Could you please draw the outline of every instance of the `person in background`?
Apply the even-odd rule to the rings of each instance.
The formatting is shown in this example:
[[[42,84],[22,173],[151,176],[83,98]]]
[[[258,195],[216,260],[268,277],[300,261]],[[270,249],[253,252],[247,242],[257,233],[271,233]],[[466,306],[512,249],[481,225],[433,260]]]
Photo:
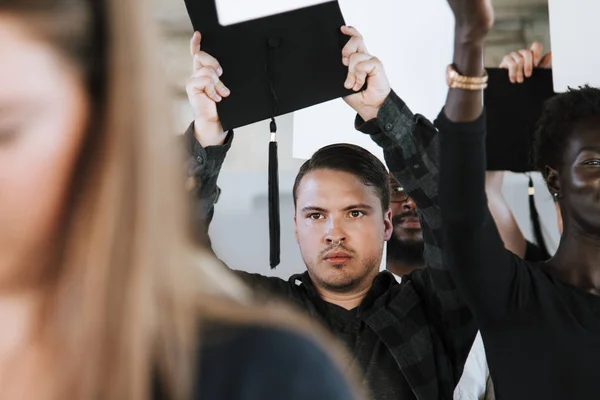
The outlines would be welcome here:
[[[597,366],[600,351],[598,345],[598,311],[600,307],[600,270],[598,262],[600,255],[598,185],[600,178],[600,89],[584,86],[557,95],[547,101],[536,131],[535,142],[536,166],[541,173],[553,197],[557,198],[563,221],[563,231],[556,254],[546,262],[533,263],[525,261],[506,249],[488,208],[485,192],[485,114],[482,109],[481,90],[472,90],[468,100],[445,110],[451,121],[477,121],[479,129],[452,132],[440,129],[441,146],[444,150],[441,154],[440,198],[444,222],[444,259],[448,261],[456,282],[473,312],[481,330],[497,399],[584,399],[597,397],[597,383],[600,376]],[[492,18],[490,0],[471,1],[473,13],[483,20]],[[473,39],[473,49],[482,52],[486,32],[482,32]],[[474,60],[469,76],[482,76],[481,58]]]
[[[342,357],[335,352],[336,344],[311,330],[311,323],[282,306],[254,306],[248,289],[205,249],[195,246],[188,234],[187,196],[178,166],[184,160],[172,136],[165,80],[154,53],[157,35],[147,13],[152,7],[142,0],[0,0],[0,259],[0,398],[48,400],[63,399],[229,399],[233,400],[294,399],[355,399],[352,386],[338,365]]]
[[[399,279],[417,269],[426,267],[423,255],[424,250],[423,235],[415,203],[408,195],[404,189],[390,173],[389,179],[391,191],[391,198],[390,205],[392,213],[392,219],[393,231],[390,238],[387,242],[386,263],[386,269],[392,273]]]
[[[393,232],[387,243],[386,264],[386,269],[392,273],[400,281],[402,276],[410,273],[416,269],[425,267],[423,256],[424,249],[422,232],[415,203],[407,194],[403,187],[390,174],[390,180],[392,220]],[[540,251],[536,245],[526,240],[502,192],[502,188],[505,171],[486,171],[486,192],[488,199],[488,205],[507,249],[528,261],[543,261]],[[561,229],[560,211],[557,207],[559,229]]]

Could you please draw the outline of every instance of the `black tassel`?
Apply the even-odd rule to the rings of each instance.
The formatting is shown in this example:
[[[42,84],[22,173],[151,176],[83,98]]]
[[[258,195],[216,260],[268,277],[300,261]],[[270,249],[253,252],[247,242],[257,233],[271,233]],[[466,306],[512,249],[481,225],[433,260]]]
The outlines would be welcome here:
[[[529,184],[528,191],[530,215],[534,236],[536,243],[541,252],[544,259],[549,259],[550,257],[543,235],[539,218],[539,215],[535,203],[535,190],[532,178],[529,175]]]
[[[269,156],[268,177],[269,227],[270,249],[270,263],[271,269],[275,269],[280,264],[280,218],[279,195],[278,168],[278,145],[276,139],[277,126],[273,117],[270,124],[271,136],[271,140],[269,144]]]
[[[276,138],[277,128],[275,118],[278,114],[278,97],[275,88],[274,81],[275,51],[281,44],[280,38],[272,37],[267,41],[268,55],[268,59],[266,65],[266,74],[269,81],[272,100],[272,115],[270,125],[271,138],[269,148],[268,185],[269,229],[270,251],[270,263],[271,269],[275,269],[280,263],[280,218],[278,168],[278,147]]]

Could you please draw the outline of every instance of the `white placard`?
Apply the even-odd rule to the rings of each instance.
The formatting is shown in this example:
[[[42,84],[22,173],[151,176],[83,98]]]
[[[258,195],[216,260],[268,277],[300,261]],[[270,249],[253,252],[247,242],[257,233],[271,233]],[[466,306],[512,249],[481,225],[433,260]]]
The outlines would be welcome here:
[[[555,92],[564,92],[570,87],[574,88],[586,84],[593,86],[600,87],[600,54],[598,50],[597,42],[600,37],[600,24],[598,20],[600,13],[600,0],[549,0],[549,14],[552,54],[552,61],[554,88]]]
[[[408,105],[414,113],[419,113],[434,120],[444,104],[447,92],[445,77],[446,66],[452,62],[453,51],[454,19],[446,0],[369,0],[367,7],[364,0],[339,0],[346,23],[359,29],[364,38],[370,53],[381,59],[393,89]],[[302,110],[294,113],[294,130],[293,157],[304,159],[309,158],[318,148],[329,144],[343,142],[356,144],[364,147],[383,159],[381,149],[367,136],[354,130],[354,112],[341,98],[333,101]]]
[[[328,2],[333,0],[216,0],[216,5],[219,23],[224,26],[264,17],[315,5]]]

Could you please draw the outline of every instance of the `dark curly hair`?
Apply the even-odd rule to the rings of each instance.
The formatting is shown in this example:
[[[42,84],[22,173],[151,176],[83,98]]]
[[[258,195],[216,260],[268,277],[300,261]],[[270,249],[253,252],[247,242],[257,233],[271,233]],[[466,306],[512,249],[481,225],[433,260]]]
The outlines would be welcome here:
[[[587,117],[594,116],[600,116],[600,89],[585,85],[576,89],[570,88],[567,92],[554,96],[546,102],[542,115],[537,124],[534,146],[536,168],[547,178],[545,168],[549,166],[556,169],[561,166],[563,154],[570,136],[576,123]]]

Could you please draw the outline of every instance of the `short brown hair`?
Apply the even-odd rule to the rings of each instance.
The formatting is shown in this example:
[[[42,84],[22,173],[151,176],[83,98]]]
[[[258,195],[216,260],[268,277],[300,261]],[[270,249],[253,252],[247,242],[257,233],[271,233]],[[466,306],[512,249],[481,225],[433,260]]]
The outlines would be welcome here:
[[[295,207],[297,200],[299,187],[302,180],[307,173],[315,170],[326,169],[350,173],[360,179],[363,184],[373,188],[377,196],[381,200],[382,211],[386,212],[390,205],[390,194],[389,175],[383,163],[375,156],[365,149],[359,146],[351,144],[333,144],[322,148],[316,151],[311,158],[302,165],[296,177],[293,189],[293,197]]]

